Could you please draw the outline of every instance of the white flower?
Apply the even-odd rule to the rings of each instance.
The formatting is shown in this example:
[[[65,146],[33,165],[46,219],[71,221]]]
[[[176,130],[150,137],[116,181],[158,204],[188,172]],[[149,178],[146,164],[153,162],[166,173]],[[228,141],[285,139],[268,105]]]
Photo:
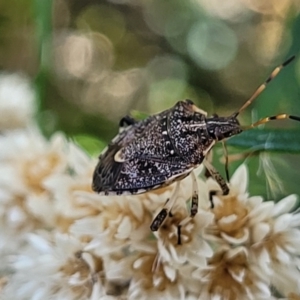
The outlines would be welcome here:
[[[30,123],[32,118],[35,111],[35,94],[32,86],[28,79],[24,75],[18,74],[8,74],[2,73],[0,76],[0,109],[1,113],[0,124],[0,130],[13,129],[26,127]]]
[[[174,266],[165,261],[159,259],[156,253],[157,252],[154,242],[152,252],[140,252],[137,256],[132,265],[133,271],[133,276],[130,283],[128,293],[129,299],[135,300],[136,299],[146,300],[155,299],[185,299],[185,296],[189,288],[189,284],[185,285],[186,279],[181,273],[179,269],[174,268]],[[189,273],[183,270],[187,268],[192,269],[187,266],[182,266],[182,273]],[[191,282],[196,280],[190,279]]]
[[[47,142],[38,131],[30,128],[25,130],[6,131],[0,137],[0,275],[0,287],[5,300],[14,299],[77,299],[88,300],[133,299],[227,299],[274,300],[276,292],[290,300],[297,299],[300,289],[300,231],[300,213],[289,213],[296,204],[296,197],[291,195],[276,203],[272,201],[263,202],[262,197],[248,195],[247,189],[248,179],[247,170],[244,165],[237,169],[229,184],[230,192],[227,196],[215,195],[212,200],[214,208],[210,208],[209,191],[221,189],[211,178],[205,182],[198,177],[193,183],[192,176],[170,186],[139,195],[101,196],[91,190],[92,175],[96,162],[75,145],[66,141],[62,135],[56,135]],[[156,233],[151,232],[150,226],[157,213],[161,210],[170,197],[172,206],[167,217]],[[199,202],[198,213],[190,218],[189,200],[195,191],[196,183],[199,191]]]
[[[205,188],[205,184],[202,180],[198,179],[196,183],[198,186],[199,195],[198,212],[194,217],[190,217],[190,202],[193,191],[193,185],[192,178],[190,175],[179,183],[175,183],[171,189],[170,197],[175,197],[175,202],[164,222],[155,234],[157,241],[159,259],[167,261],[171,264],[175,263],[176,264],[182,265],[188,262],[192,265],[199,267],[206,265],[206,258],[211,256],[213,252],[209,245],[203,237],[204,229],[213,222],[213,214],[207,210],[208,205],[206,201],[202,201],[207,198],[202,193]],[[156,211],[157,212],[152,212],[154,218],[161,209],[163,205],[160,205]],[[176,194],[172,193],[175,189]]]
[[[300,253],[300,217],[299,213],[288,213],[296,205],[297,199],[296,195],[291,195],[276,203],[270,201],[262,203],[258,208],[253,202],[253,209],[250,214],[249,223],[251,227],[251,249],[253,258],[262,266],[265,273],[271,275],[271,281],[276,289],[282,294],[286,296],[290,293],[299,293],[300,289],[300,274],[298,261]]]
[[[151,215],[144,206],[143,201],[146,194],[138,195],[132,197],[128,196],[121,197],[117,196],[108,197],[84,192],[78,192],[77,195],[81,197],[82,203],[92,207],[99,213],[94,216],[89,216],[76,221],[70,228],[70,232],[76,236],[87,237],[90,241],[87,249],[93,249],[99,255],[104,255],[114,251],[118,251],[126,246],[130,246],[133,248],[138,248],[143,247],[143,242],[148,240],[151,233],[149,226],[151,222]]]
[[[270,201],[263,202],[262,197],[255,196],[249,197],[246,190],[248,182],[247,168],[243,165],[237,169],[230,182],[230,193],[226,196],[213,196],[214,207],[212,211],[215,216],[215,224],[209,227],[210,236],[208,238],[218,244],[233,248],[242,245],[247,252],[247,263],[256,266],[256,270],[273,288],[278,290],[282,295],[287,296],[291,293],[299,293],[300,281],[300,272],[296,262],[300,253],[300,232],[299,228],[300,222],[300,217],[299,213],[288,213],[296,205],[297,199],[296,195],[291,195],[283,199],[277,203]],[[216,183],[209,182],[210,187]],[[214,185],[214,189],[218,188]]]
[[[9,279],[7,285],[3,288],[4,299],[34,299],[38,300],[51,299],[68,299],[72,300],[77,299],[98,299],[105,294],[102,283],[103,273],[103,264],[101,258],[83,250],[85,245],[73,237],[67,235],[55,234],[53,241],[51,236],[45,237],[45,233],[41,232],[38,234],[28,234],[28,247],[21,254],[17,256],[13,265],[15,272]]]
[[[68,149],[66,153],[68,162],[68,170],[63,173],[55,173],[46,178],[43,184],[46,189],[51,193],[54,200],[52,204],[55,212],[56,220],[56,229],[57,229],[65,233],[75,220],[78,220],[84,217],[93,216],[97,215],[100,211],[93,203],[93,205],[86,201],[86,193],[90,193],[93,197],[96,194],[92,191],[91,184],[91,179],[96,164],[96,160],[92,159],[73,143],[68,143]]]
[[[215,224],[211,226],[210,230],[214,237],[214,240],[220,243],[224,243],[240,245],[248,241],[249,239],[248,216],[248,201],[258,201],[262,202],[262,197],[249,197],[246,188],[247,190],[248,179],[246,166],[242,164],[236,171],[231,178],[229,186],[230,190],[229,194],[225,196],[220,195],[213,196],[212,202],[214,207],[213,207],[212,211],[215,217]],[[217,191],[221,189],[214,180],[209,179],[207,183],[207,194],[211,191]]]
[[[0,185],[6,189],[12,191],[16,194],[22,195],[31,193],[37,195],[45,194],[45,187],[43,186],[43,182],[47,177],[56,173],[60,173],[65,171],[67,165],[66,154],[65,152],[67,145],[65,138],[60,134],[54,135],[49,142],[43,137],[39,131],[32,127],[25,130],[19,130],[5,133],[4,135],[0,136],[0,160],[1,168],[5,172],[1,172]]]
[[[271,293],[267,278],[264,278],[257,270],[257,266],[251,263],[248,258],[248,251],[243,247],[239,247],[232,249],[226,247],[216,252],[212,258],[208,260],[208,264],[206,268],[199,269],[193,272],[193,277],[198,278],[200,287],[200,292],[199,299],[244,299],[255,300],[259,298],[265,299],[271,295]]]
[[[213,214],[209,212],[199,209],[199,210],[195,217],[191,218],[188,213],[186,207],[178,206],[179,202],[172,210],[172,216],[168,217],[156,234],[159,253],[159,257],[171,264],[177,264],[181,265],[187,262],[196,267],[202,267],[206,265],[206,258],[212,256],[213,252],[210,246],[203,237],[204,232],[206,227],[212,223],[213,219]]]
[[[9,260],[9,256],[24,246],[24,234],[39,228],[54,228],[56,223],[56,218],[53,203],[53,198],[50,192],[45,188],[44,183],[48,176],[65,172],[67,164],[65,150],[65,140],[59,135],[54,136],[50,141],[46,141],[37,130],[31,128],[21,130],[7,131],[0,136],[0,241],[0,251],[1,267],[6,267]]]
[[[0,181],[0,185],[1,191],[13,199],[9,202],[11,206],[18,205],[27,215],[30,214],[35,217],[39,218],[49,225],[54,223],[54,217],[51,213],[51,195],[45,187],[44,183],[47,178],[56,174],[60,174],[66,171],[67,164],[66,155],[66,142],[63,136],[59,135],[55,135],[50,141],[46,141],[37,130],[31,129],[9,132],[0,137],[0,166],[1,170]]]

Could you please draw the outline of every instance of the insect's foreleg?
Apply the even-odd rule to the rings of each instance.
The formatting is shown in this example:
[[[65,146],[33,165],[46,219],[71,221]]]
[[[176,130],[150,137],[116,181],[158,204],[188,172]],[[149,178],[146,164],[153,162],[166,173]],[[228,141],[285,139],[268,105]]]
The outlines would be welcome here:
[[[168,214],[168,209],[165,207],[164,207],[155,218],[151,224],[150,227],[151,231],[157,231],[161,225],[164,221]],[[167,202],[169,202],[168,200]]]
[[[204,160],[203,163],[204,165],[207,169],[210,174],[213,178],[219,185],[222,191],[223,196],[224,195],[227,195],[229,192],[229,188],[225,180],[217,170],[206,160]]]
[[[191,175],[193,182],[193,192],[192,196],[190,212],[190,216],[193,217],[197,214],[198,210],[198,206],[199,192],[197,183],[197,179],[195,173],[193,172],[192,171]]]
[[[170,198],[167,200],[163,208],[154,219],[151,225],[150,226],[151,231],[157,231],[164,221],[170,212],[177,199],[176,195],[178,192],[180,184],[180,182],[178,182],[177,181],[176,186],[173,191]]]
[[[222,191],[222,195],[228,195],[229,191],[229,188],[225,180],[217,170],[206,160],[204,160],[203,163],[207,170],[213,178],[219,185]],[[213,201],[213,196],[219,193],[219,191],[210,191],[209,194],[209,199],[211,203],[211,208],[215,207],[214,206],[212,199]]]

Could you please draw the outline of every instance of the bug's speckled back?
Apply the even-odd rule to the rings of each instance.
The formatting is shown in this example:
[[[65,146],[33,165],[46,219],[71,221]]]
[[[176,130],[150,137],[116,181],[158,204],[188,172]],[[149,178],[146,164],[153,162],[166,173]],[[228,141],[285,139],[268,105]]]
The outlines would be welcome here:
[[[170,109],[149,117],[126,128],[118,135],[116,136],[108,147],[100,156],[100,160],[95,170],[93,181],[93,189],[98,192],[106,194],[140,193],[152,189],[167,185],[188,175],[192,169],[201,164],[204,158],[203,152],[211,146],[214,140],[207,131],[206,124],[206,115],[195,109],[193,102],[188,100],[178,102],[175,106]]]

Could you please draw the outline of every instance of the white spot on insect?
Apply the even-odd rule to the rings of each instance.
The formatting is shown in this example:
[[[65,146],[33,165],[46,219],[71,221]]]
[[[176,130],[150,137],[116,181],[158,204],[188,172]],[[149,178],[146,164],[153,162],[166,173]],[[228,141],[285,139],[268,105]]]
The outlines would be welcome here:
[[[167,135],[168,134],[167,131],[163,131],[162,133],[163,135]]]
[[[200,122],[202,123],[192,124],[185,125],[187,126],[185,127],[190,128],[197,127],[195,128],[201,127],[205,127],[208,125],[204,122]]]
[[[203,110],[199,108],[195,105],[192,105],[193,111],[196,112],[200,113],[206,116],[207,116],[207,112],[206,112]]]
[[[170,153],[172,156],[174,154],[174,150],[171,150]]]
[[[120,149],[114,156],[115,163],[116,162],[124,162],[125,161],[122,157],[122,149]]]

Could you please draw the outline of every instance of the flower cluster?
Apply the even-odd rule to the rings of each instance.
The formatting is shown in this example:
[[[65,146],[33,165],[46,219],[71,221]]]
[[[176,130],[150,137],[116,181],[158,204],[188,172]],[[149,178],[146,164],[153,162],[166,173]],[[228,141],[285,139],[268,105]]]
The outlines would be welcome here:
[[[248,178],[246,165],[240,165],[229,182],[230,193],[224,197],[218,192],[212,199],[213,209],[208,196],[210,191],[220,189],[212,179],[203,180],[196,174],[200,200],[198,212],[194,217],[190,217],[189,201],[194,183],[190,177],[167,187],[139,195],[125,196],[101,196],[91,191],[91,181],[93,170],[97,162],[77,146],[59,133],[47,141],[37,129],[27,122],[24,128],[2,130],[0,139],[0,299],[71,299],[95,300],[130,299],[224,299],[228,300],[247,299],[300,299],[300,229],[300,214],[291,210],[296,207],[297,199],[295,195],[291,195],[278,202],[264,200],[258,196],[249,196],[247,192]],[[163,224],[155,234],[150,229],[151,222],[172,194],[177,200]]]

